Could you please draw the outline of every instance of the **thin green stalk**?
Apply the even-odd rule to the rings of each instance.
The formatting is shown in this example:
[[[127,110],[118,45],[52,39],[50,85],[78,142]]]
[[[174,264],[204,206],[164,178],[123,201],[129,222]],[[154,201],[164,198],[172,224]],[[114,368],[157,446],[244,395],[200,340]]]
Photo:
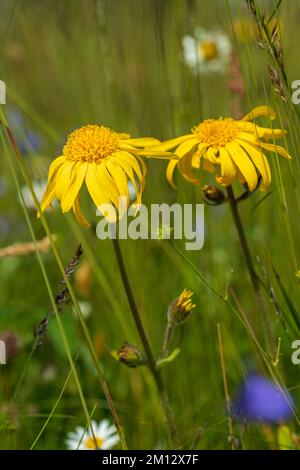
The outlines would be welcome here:
[[[29,364],[35,352],[38,345],[38,339],[36,338],[27,357],[16,385],[15,390],[15,391],[11,400],[12,403],[15,403],[24,380],[26,376]]]
[[[233,434],[233,428],[231,408],[231,401],[229,393],[226,371],[224,354],[221,324],[217,322],[217,329],[218,343],[220,358],[221,369],[223,382],[224,392],[226,403],[227,415],[227,419],[229,436],[229,442],[231,446],[231,450],[235,450],[235,444]]]
[[[102,388],[111,412],[113,420],[118,432],[123,449],[127,449],[124,433],[117,414],[108,386],[104,378],[101,367],[93,346],[92,340],[79,306],[78,302],[66,273],[61,259],[53,239],[53,237],[46,220],[45,216],[41,213],[41,221],[44,229],[48,237],[57,263],[69,292],[72,301],[73,301],[76,312],[85,336],[90,353]],[[0,122],[2,122],[4,128],[11,146],[15,153],[17,161],[23,177],[31,193],[37,208],[39,208],[39,203],[36,197],[28,171],[24,163],[20,152],[13,135],[8,125],[2,110],[0,106]],[[59,323],[60,329],[61,322],[56,305],[54,306],[54,311]],[[54,297],[53,298],[54,304],[55,304]]]
[[[228,296],[224,296],[215,289],[203,276],[199,270],[185,255],[172,241],[171,246],[175,249],[176,253],[184,260],[201,282],[203,282],[205,286],[228,306],[230,310],[239,320],[246,330],[253,343],[256,347],[259,354],[264,364],[266,369],[276,384],[279,388],[286,401],[290,407],[293,413],[298,424],[300,424],[300,419],[297,414],[296,410],[294,406],[291,402],[289,397],[286,393],[284,388],[282,378],[279,373],[278,368],[274,368],[273,364],[272,363],[272,359],[266,352],[261,345],[257,337],[255,332],[249,322],[248,318],[245,316],[240,314],[231,301]],[[274,371],[274,369],[279,377],[279,381]]]
[[[174,325],[173,323],[168,321],[164,336],[163,344],[162,349],[162,356],[163,358],[168,356],[169,355],[169,351],[170,343],[172,339],[174,331]]]
[[[273,18],[277,13],[282,2],[282,0],[278,0],[278,1],[275,7],[273,12],[270,16],[267,22],[267,25],[271,22]]]
[[[70,370],[65,382],[57,399],[54,404],[52,409],[41,429],[38,434],[31,446],[29,450],[33,450],[37,443],[47,426],[54,414],[65,391],[70,379],[72,375],[72,370]],[[77,357],[76,357],[74,361],[74,365],[76,363]]]
[[[231,186],[228,186],[227,189],[228,198],[230,205],[233,218],[238,234],[241,246],[244,256],[246,264],[249,274],[256,296],[258,309],[261,314],[263,322],[265,329],[267,341],[270,350],[271,356],[274,350],[274,346],[273,335],[267,312],[265,306],[264,300],[262,296],[260,280],[256,272],[253,262],[252,257],[247,239],[241,217],[239,212],[237,200],[235,198],[233,190]]]
[[[48,276],[45,269],[39,250],[37,248],[36,252],[43,276],[48,292],[55,316],[63,342],[67,357],[69,361],[76,385],[84,413],[88,423],[90,426],[90,421],[87,403],[86,402],[77,372],[74,366],[70,348],[60,316],[57,307]],[[23,197],[19,189],[19,184],[13,163],[9,159],[9,163],[13,178],[20,198],[22,202],[22,207],[29,231],[36,246],[37,242],[34,231],[24,204]],[[17,397],[26,374],[28,364],[32,357],[38,345],[38,341],[37,338],[34,342],[31,350],[16,387],[12,402],[15,401]],[[4,148],[6,148],[6,144],[1,131],[1,137]],[[92,436],[94,432],[91,426]],[[1,116],[1,107],[0,109],[0,118]]]
[[[161,373],[157,366],[151,346],[144,328],[143,323],[138,310],[130,283],[127,273],[121,250],[118,238],[113,238],[113,245],[120,273],[131,311],[139,336],[142,343],[149,368],[153,376],[157,389],[168,427],[170,442],[172,444],[176,444],[177,440],[177,431],[174,416],[170,404],[169,399]]]

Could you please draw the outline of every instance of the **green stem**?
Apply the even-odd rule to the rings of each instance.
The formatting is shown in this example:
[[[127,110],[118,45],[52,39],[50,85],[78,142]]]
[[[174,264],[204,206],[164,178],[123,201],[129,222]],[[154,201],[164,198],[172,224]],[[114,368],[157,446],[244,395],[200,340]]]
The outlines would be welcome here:
[[[54,255],[67,287],[73,302],[91,354],[97,373],[101,385],[113,418],[114,423],[118,431],[122,448],[126,450],[127,446],[123,429],[119,420],[109,388],[104,377],[96,354],[94,350],[91,337],[82,315],[78,302],[75,296],[71,285],[65,273],[65,270],[53,239],[53,237],[43,214],[41,214],[41,221],[44,229],[50,241]],[[37,208],[39,208],[39,203],[33,188],[31,180],[28,174],[27,169],[23,162],[22,156],[10,128],[9,127],[4,114],[0,106],[0,122],[3,126],[8,140],[16,156],[16,159],[25,181],[29,188]],[[62,325],[49,282],[46,275],[43,265],[40,261],[40,256],[37,249],[37,254],[52,303],[57,321],[63,335],[64,333]],[[74,372],[73,373],[77,384],[77,373],[75,368],[73,368]],[[29,227],[35,243],[36,241],[29,222]],[[69,360],[72,360],[70,352],[66,350]],[[25,210],[25,216],[27,221],[29,220]],[[89,415],[88,413],[88,422],[90,422]],[[93,434],[93,430],[91,426],[92,435]],[[18,184],[16,180],[16,184],[18,188]],[[71,368],[73,363],[71,362]]]
[[[127,273],[121,250],[118,238],[113,238],[113,245],[120,273],[131,311],[139,336],[143,346],[148,365],[154,379],[160,399],[162,407],[168,427],[170,442],[173,446],[177,441],[177,431],[174,416],[170,404],[169,399],[161,373],[157,366],[151,346],[144,328],[143,323],[138,310],[130,283]]]
[[[260,280],[256,272],[253,262],[252,257],[249,246],[240,214],[238,208],[238,202],[235,198],[232,186],[227,187],[228,200],[230,204],[232,214],[238,234],[240,242],[249,274],[256,296],[257,300],[258,309],[262,316],[263,323],[265,327],[266,337],[269,348],[271,353],[273,352],[274,346],[273,336],[271,327],[265,305],[261,290]]]
[[[275,7],[273,12],[269,18],[267,22],[267,25],[271,22],[273,18],[277,13],[282,2],[282,0],[278,0],[277,5]]]
[[[162,349],[162,357],[164,358],[168,356],[169,354],[169,348],[170,344],[174,331],[174,325],[172,322],[168,322],[167,325],[165,332]]]
[[[236,199],[235,199],[232,187],[230,185],[227,189],[228,198],[230,205],[233,217],[239,237],[243,251],[246,263],[252,283],[255,291],[259,290],[259,279],[256,273],[253,263],[252,258],[247,239],[245,233],[241,218],[239,212]]]

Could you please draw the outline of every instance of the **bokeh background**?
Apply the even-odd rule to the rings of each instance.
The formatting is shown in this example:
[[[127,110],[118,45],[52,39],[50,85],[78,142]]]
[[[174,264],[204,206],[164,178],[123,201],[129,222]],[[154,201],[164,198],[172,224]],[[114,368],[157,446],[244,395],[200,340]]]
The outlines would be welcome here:
[[[273,154],[269,158],[272,168],[272,184],[269,193],[256,192],[240,206],[258,273],[268,285],[265,299],[273,332],[275,351],[281,337],[278,361],[267,356],[268,368],[260,356],[264,343],[263,325],[258,333],[259,343],[254,342],[241,314],[237,315],[200,280],[167,240],[120,241],[128,271],[142,317],[155,353],[159,356],[166,323],[166,312],[171,302],[185,287],[193,291],[196,307],[186,322],[176,330],[172,346],[180,348],[179,356],[162,370],[176,416],[182,448],[227,449],[230,445],[216,324],[221,325],[229,394],[233,399],[249,371],[257,370],[270,378],[270,371],[293,394],[296,412],[300,397],[299,390],[300,367],[291,363],[291,343],[300,337],[294,316],[299,318],[299,205],[299,119],[289,97],[285,103],[271,83],[268,67],[272,60],[260,45],[256,23],[244,1],[208,0],[74,0],[13,1],[2,0],[0,7],[0,79],[7,83],[7,103],[2,109],[14,134],[31,178],[41,193],[51,159],[60,155],[67,134],[85,124],[99,123],[134,136],[154,136],[162,140],[186,133],[203,119],[247,113],[255,106],[269,104],[277,111],[276,126],[285,128],[290,132],[285,143],[294,159],[289,162]],[[48,313],[50,299],[35,252],[21,256],[1,255],[0,260],[0,332],[11,331],[18,337],[17,354],[0,368],[0,448],[29,449],[58,399],[58,405],[34,449],[65,449],[66,434],[86,422],[73,378],[68,381],[63,394],[59,397],[71,369],[55,318],[51,318],[43,344],[29,356],[34,340],[33,329]],[[67,265],[81,243],[83,247],[82,260],[71,280],[77,297],[86,315],[86,322],[124,430],[129,449],[166,448],[166,434],[152,377],[146,367],[129,369],[115,360],[110,353],[127,341],[140,347],[116,264],[111,241],[98,241],[94,229],[81,229],[71,215],[64,216],[58,206],[47,218],[63,264]],[[209,283],[222,295],[231,284],[246,317],[257,315],[253,293],[228,205],[215,206],[205,205],[205,245],[202,251],[185,253]],[[46,236],[28,192],[20,169],[3,133],[0,152],[0,248],[32,241],[28,223],[39,241]],[[88,407],[97,421],[111,417],[72,303],[64,307],[61,317]],[[197,27],[226,34],[231,44],[231,56],[227,68],[221,73],[193,73],[184,60],[182,37],[193,34]],[[277,10],[275,1],[256,1],[259,9],[278,21],[288,83],[300,78],[297,44],[300,15],[300,2],[283,0]],[[178,192],[171,188],[165,179],[165,161],[149,161],[144,203],[202,202],[201,191],[176,174]],[[267,430],[260,424],[243,425],[233,422],[234,432],[240,447],[262,449],[276,447],[276,425]],[[61,273],[50,245],[40,255],[53,292],[59,292]],[[86,194],[83,206],[91,221],[97,222],[93,205]],[[300,427],[294,415],[287,426],[295,441]],[[214,176],[201,172],[201,186],[214,183]],[[26,204],[27,222],[18,193],[22,188]],[[232,80],[242,83],[242,92],[235,93]],[[236,193],[244,189],[237,183]],[[176,244],[184,251],[184,243]]]

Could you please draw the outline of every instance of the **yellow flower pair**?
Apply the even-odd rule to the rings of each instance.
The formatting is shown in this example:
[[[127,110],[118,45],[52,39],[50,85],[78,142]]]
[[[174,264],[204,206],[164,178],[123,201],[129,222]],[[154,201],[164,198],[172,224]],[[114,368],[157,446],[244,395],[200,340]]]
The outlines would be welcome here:
[[[261,106],[254,109],[241,120],[234,120],[230,118],[208,119],[191,129],[191,133],[162,143],[154,138],[131,138],[126,134],[119,134],[105,126],[89,125],[76,130],[69,136],[62,155],[54,160],[49,169],[48,185],[41,204],[41,210],[45,211],[56,197],[60,201],[63,212],[67,212],[72,208],[78,221],[85,226],[89,225],[81,211],[78,195],[84,181],[92,199],[97,207],[103,204],[112,204],[119,210],[119,197],[124,196],[130,202],[128,183],[132,182],[136,195],[136,203],[140,204],[142,192],[145,184],[146,166],[142,157],[170,159],[166,175],[170,184],[174,187],[173,173],[176,166],[186,180],[194,184],[200,184],[193,172],[202,166],[204,170],[218,173],[216,179],[219,184],[229,186],[236,180],[247,184],[249,191],[254,191],[261,180],[260,190],[265,191],[271,183],[271,174],[270,167],[264,152],[270,151],[291,159],[286,149],[271,142],[278,138],[282,138],[286,134],[286,130],[261,127],[249,121],[259,117],[268,117],[273,120],[276,116],[273,110],[265,106]]]

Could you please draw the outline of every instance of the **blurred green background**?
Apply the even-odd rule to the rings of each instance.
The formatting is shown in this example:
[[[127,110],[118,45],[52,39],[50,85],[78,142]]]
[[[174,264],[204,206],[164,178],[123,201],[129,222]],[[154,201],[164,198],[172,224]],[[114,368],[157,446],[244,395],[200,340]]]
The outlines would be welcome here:
[[[240,103],[242,114],[261,104],[271,104],[278,113],[277,125],[290,131],[286,143],[293,158],[291,163],[270,154],[273,180],[268,197],[258,191],[240,206],[258,272],[269,284],[266,300],[276,348],[278,336],[282,339],[278,366],[268,358],[269,366],[293,394],[296,405],[299,401],[300,366],[291,364],[291,342],[300,337],[299,329],[284,326],[293,322],[287,299],[298,309],[299,281],[295,274],[299,268],[299,123],[290,103],[285,104],[271,86],[267,65],[270,61],[266,53],[257,43],[256,25],[244,1],[219,0],[72,0],[14,1],[2,0],[0,7],[0,79],[7,83],[7,103],[2,110],[22,145],[24,162],[33,181],[46,179],[49,162],[61,153],[68,132],[85,124],[102,124],[136,137],[153,136],[162,140],[188,133],[192,126],[204,119],[231,115],[233,97],[229,89],[229,73],[206,75],[191,73],[183,58],[182,37],[193,34],[196,26],[225,32],[240,63],[246,92]],[[159,357],[169,303],[185,288],[193,290],[196,307],[187,322],[175,332],[173,346],[181,349],[179,357],[162,370],[178,424],[181,447],[207,449],[229,448],[226,409],[217,337],[217,323],[221,324],[229,393],[233,398],[245,374],[259,365],[259,349],[238,317],[200,281],[167,240],[125,240],[121,245],[136,299],[155,353]],[[72,282],[79,301],[89,303],[91,310],[87,323],[130,448],[139,449],[166,447],[166,436],[152,379],[146,368],[129,370],[110,355],[126,341],[140,346],[118,271],[111,242],[98,240],[93,229],[81,229],[71,215],[64,216],[59,207],[47,217],[64,266],[82,242],[84,254]],[[33,342],[33,328],[47,313],[50,301],[35,253],[25,256],[0,258],[0,331],[14,330],[20,339],[19,353],[0,369],[0,448],[29,449],[61,392],[70,368],[55,319],[50,320],[47,338],[26,364]],[[200,252],[184,252],[204,276],[222,295],[230,281],[247,316],[257,315],[256,306],[229,207],[225,204],[217,207],[205,205],[205,246]],[[7,152],[0,146],[0,247],[31,240],[12,174],[13,164],[21,188],[25,184],[12,152]],[[94,418],[99,420],[110,415],[78,321],[70,303],[61,316],[73,356],[78,355],[76,366],[89,410],[96,406]],[[71,378],[52,418],[36,444],[35,449],[64,449],[66,434],[77,426],[86,424],[75,384]],[[144,203],[202,202],[201,192],[176,174],[179,191],[174,191],[165,180],[165,161],[149,161]],[[280,25],[285,65],[290,83],[300,77],[297,45],[300,3],[283,0],[276,17]],[[270,448],[261,425],[248,426],[243,435],[243,448]],[[51,249],[41,255],[54,293],[58,292],[61,275]],[[34,209],[29,209],[28,215],[38,240],[46,236]],[[93,204],[87,196],[83,206],[91,221],[97,223]],[[259,7],[271,15],[277,2],[260,2]],[[201,186],[215,183],[212,175],[201,171]],[[279,275],[286,294],[285,298],[272,269],[272,263]],[[296,419],[288,424],[292,433],[300,432]],[[13,396],[23,370],[24,374],[18,396]],[[235,434],[240,435],[240,426],[234,423]],[[37,149],[32,147],[32,140],[38,141]],[[185,244],[176,241],[183,251]],[[236,193],[243,191],[237,183]]]

